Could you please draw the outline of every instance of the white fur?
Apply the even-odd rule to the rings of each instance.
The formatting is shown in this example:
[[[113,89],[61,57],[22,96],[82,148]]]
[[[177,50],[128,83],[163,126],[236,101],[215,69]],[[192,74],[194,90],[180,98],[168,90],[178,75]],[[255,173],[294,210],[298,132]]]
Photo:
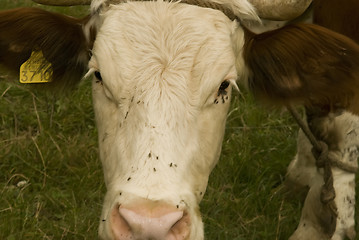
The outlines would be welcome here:
[[[231,36],[237,30],[243,39],[243,32],[237,29],[237,22],[232,22],[220,11],[177,3],[157,2],[130,2],[125,4],[111,5],[99,14],[98,34],[94,45],[93,56],[89,64],[90,72],[100,71],[103,79],[103,84],[93,81],[93,98],[99,135],[100,156],[103,166],[107,190],[102,215],[100,227],[100,236],[104,239],[113,239],[108,220],[110,212],[116,204],[126,204],[139,197],[154,200],[163,200],[187,211],[191,217],[191,231],[190,240],[200,240],[204,238],[201,218],[198,205],[205,192],[209,175],[219,158],[230,99],[215,104],[219,87],[225,79],[233,84],[237,74]],[[93,7],[97,7],[101,1],[93,1]],[[228,98],[232,88],[228,87]]]
[[[320,202],[320,193],[322,185],[324,184],[322,171],[318,171],[315,165],[315,160],[311,152],[311,145],[308,140],[301,131],[298,138],[298,153],[288,168],[287,178],[291,181],[300,185],[310,187],[304,205],[300,222],[297,229],[289,240],[300,240],[311,239],[315,240],[324,239],[328,239],[322,231],[320,222],[317,220],[323,216],[320,215],[323,210],[323,206]],[[355,229],[354,231],[355,191],[355,174],[347,172],[338,168],[334,167],[332,169],[334,182],[334,186],[336,194],[335,202],[338,209],[338,217],[335,232],[330,240],[341,240],[347,237],[354,239]],[[334,118],[330,126],[335,127],[342,137],[343,142],[339,143],[340,150],[329,154],[337,154],[342,162],[355,167],[357,164],[359,140],[359,118],[347,112]]]

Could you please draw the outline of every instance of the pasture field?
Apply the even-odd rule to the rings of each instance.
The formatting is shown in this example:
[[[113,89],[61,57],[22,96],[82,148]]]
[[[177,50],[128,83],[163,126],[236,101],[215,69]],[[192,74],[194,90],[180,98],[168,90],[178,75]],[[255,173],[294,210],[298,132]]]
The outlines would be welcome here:
[[[62,96],[19,84],[17,78],[0,68],[0,239],[9,240],[36,239],[97,239],[97,229],[105,189],[101,164],[98,158],[97,134],[92,106],[90,80],[85,80],[74,90]],[[298,197],[285,198],[282,185],[287,166],[295,153],[298,128],[287,112],[259,107],[247,92],[240,93],[234,93],[228,119],[221,159],[211,175],[207,191],[201,204],[206,239],[213,240],[286,240],[295,229],[299,221],[302,199]],[[86,7],[45,7],[49,9],[76,16],[85,16],[88,11]],[[39,6],[28,0],[0,0],[0,10],[22,6]]]

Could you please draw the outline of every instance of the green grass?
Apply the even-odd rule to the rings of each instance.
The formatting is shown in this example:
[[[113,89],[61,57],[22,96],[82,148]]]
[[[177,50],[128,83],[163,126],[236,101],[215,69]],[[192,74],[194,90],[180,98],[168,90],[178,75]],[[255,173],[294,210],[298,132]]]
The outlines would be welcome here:
[[[31,239],[97,239],[97,228],[105,190],[101,165],[98,159],[97,135],[92,107],[90,81],[85,81],[74,91],[64,97],[55,96],[18,84],[16,79],[0,69],[0,240]],[[297,127],[286,112],[269,111],[259,107],[248,94],[244,93],[244,97],[236,93],[233,98],[226,131],[221,159],[210,178],[208,189],[201,204],[205,229],[206,240],[235,240],[286,240],[296,228],[300,215],[301,203],[299,199],[285,199],[281,190],[287,165],[295,154]],[[1,0],[0,9],[37,5],[28,0]],[[51,9],[72,15],[83,16],[89,11],[85,7],[57,8]]]
[[[206,232],[210,239],[287,239],[295,229],[300,212],[300,201],[286,202],[281,191],[287,165],[294,155],[297,127],[286,114],[282,115],[278,112],[271,113],[255,105],[250,96],[241,97],[236,94],[232,103],[232,112],[228,118],[226,133],[220,162],[214,170],[210,179],[207,193],[202,205],[202,210],[204,214]]]

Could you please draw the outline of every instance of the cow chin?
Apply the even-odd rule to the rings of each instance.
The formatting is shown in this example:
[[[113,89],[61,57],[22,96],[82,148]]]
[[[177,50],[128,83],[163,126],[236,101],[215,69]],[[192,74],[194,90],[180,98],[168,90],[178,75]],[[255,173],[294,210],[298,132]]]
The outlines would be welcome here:
[[[99,234],[101,239],[108,240],[141,240],[145,239],[168,240],[199,240],[204,239],[203,225],[196,197],[194,195],[177,201],[171,200],[162,200],[157,200],[141,197],[130,192],[114,191],[108,191],[106,195],[99,228]]]

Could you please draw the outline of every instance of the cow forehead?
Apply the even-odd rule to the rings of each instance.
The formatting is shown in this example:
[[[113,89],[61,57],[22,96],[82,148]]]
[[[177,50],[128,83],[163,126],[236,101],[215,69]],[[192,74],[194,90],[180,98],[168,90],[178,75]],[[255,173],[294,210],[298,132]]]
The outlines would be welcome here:
[[[110,89],[122,93],[127,91],[124,87],[133,89],[134,84],[141,85],[152,84],[148,79],[168,76],[167,79],[183,79],[185,85],[190,87],[193,91],[198,92],[198,88],[206,83],[207,78],[203,74],[210,76],[217,73],[216,78],[220,81],[224,78],[223,74],[227,74],[234,63],[234,56],[231,45],[231,34],[237,26],[237,22],[232,22],[222,13],[216,10],[209,9],[177,3],[159,2],[130,2],[125,4],[112,5],[100,15],[102,23],[99,29],[93,52],[95,65],[101,72]],[[209,82],[209,87],[218,85],[218,82]],[[122,89],[117,89],[120,85]]]
[[[155,168],[158,175],[164,169],[172,169],[171,163],[176,163],[178,174],[188,169],[192,158],[199,159],[197,164],[203,168],[201,179],[206,179],[211,165],[215,161],[223,133],[224,121],[229,104],[213,104],[214,99],[218,96],[218,89],[222,81],[228,77],[236,79],[235,61],[231,41],[231,34],[237,26],[237,22],[232,22],[219,11],[176,3],[153,2],[143,3],[133,2],[112,6],[100,15],[103,22],[99,27],[90,66],[101,72],[103,84],[94,83],[94,98],[96,117],[99,129],[100,148],[104,164],[108,166],[109,176],[119,176],[127,184],[135,184],[135,173],[128,177],[128,169],[143,169],[143,162],[149,159],[155,159],[147,164],[163,163],[162,169],[159,165],[146,165],[150,177],[155,184],[162,179],[153,179]],[[116,173],[114,165],[118,165],[119,171],[126,171],[123,175]],[[116,161],[116,159],[131,159],[131,161]],[[104,88],[109,94],[104,98]],[[198,141],[206,135],[206,141]],[[206,148],[210,148],[205,154],[201,154]],[[126,180],[130,178],[130,183]]]

